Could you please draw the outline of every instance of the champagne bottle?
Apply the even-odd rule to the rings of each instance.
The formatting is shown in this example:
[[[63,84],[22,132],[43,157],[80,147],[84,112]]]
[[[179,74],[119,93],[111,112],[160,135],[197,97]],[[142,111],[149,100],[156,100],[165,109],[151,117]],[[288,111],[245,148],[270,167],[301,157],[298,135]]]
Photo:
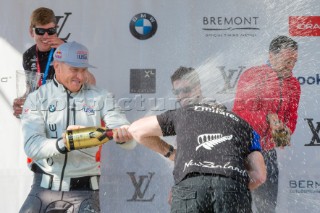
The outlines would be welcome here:
[[[290,144],[290,132],[289,134],[288,130],[284,129],[279,129],[281,130],[275,130],[272,132],[272,136],[274,141],[275,142],[277,147],[284,146],[286,146]]]
[[[67,130],[65,135],[66,141],[66,147],[68,151],[86,148],[88,148],[101,145],[113,139],[114,131],[116,130],[106,128],[104,127],[85,127],[87,128],[83,128],[71,130]]]

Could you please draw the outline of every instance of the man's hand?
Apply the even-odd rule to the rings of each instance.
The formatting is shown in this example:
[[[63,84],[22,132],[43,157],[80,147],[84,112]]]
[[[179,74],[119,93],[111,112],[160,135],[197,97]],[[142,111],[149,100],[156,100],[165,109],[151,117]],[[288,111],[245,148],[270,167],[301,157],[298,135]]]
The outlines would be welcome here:
[[[14,99],[13,106],[13,112],[14,110],[13,114],[15,117],[20,118],[21,112],[22,114],[23,106],[24,104],[26,99],[23,97],[19,98]]]
[[[291,133],[290,129],[279,119],[277,114],[269,114],[268,117],[272,138],[273,142],[275,143],[277,147],[281,147],[288,146],[290,145]]]
[[[272,138],[277,147],[285,148],[283,147],[288,146],[290,146],[291,132],[289,128],[285,126],[285,128],[278,130],[276,130],[272,131]]]
[[[48,37],[46,40],[46,41],[51,47],[52,48],[56,48],[60,45],[66,42],[63,41],[63,40],[57,37]]]
[[[131,141],[133,138],[133,137],[129,131],[128,132],[129,125],[124,125],[119,128],[114,129],[116,130],[114,135],[113,136],[114,141],[120,143]]]

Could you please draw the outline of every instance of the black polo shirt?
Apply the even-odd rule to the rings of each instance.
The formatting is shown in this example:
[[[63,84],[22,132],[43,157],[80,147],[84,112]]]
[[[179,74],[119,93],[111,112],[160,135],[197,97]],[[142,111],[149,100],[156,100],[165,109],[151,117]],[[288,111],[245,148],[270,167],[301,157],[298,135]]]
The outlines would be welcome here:
[[[37,54],[39,58],[39,62],[40,68],[41,73],[44,73],[48,62],[49,54],[50,56],[50,51],[44,52],[38,51],[38,54],[36,51],[36,45],[34,45],[24,52],[23,57],[23,64],[24,70],[33,71],[33,72],[37,72]],[[47,79],[53,79],[55,72],[54,67],[51,65],[50,65],[48,74]],[[51,64],[52,59],[52,57],[50,62]]]
[[[168,111],[157,116],[158,121],[164,136],[176,135],[177,145],[177,149],[173,174],[176,183],[180,182],[186,175],[193,172],[211,174],[218,174],[233,178],[246,183],[249,181],[247,173],[245,169],[244,162],[247,156],[253,151],[260,151],[259,136],[253,130],[248,123],[237,116],[233,113],[217,107],[204,104],[191,105],[175,110]]]

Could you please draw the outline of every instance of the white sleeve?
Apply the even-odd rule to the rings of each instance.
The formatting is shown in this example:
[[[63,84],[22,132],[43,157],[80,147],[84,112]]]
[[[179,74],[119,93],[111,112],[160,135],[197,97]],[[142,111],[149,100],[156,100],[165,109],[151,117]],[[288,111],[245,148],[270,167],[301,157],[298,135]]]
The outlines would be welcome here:
[[[104,103],[103,107],[101,111],[102,115],[102,117],[106,125],[109,129],[113,129],[124,125],[130,125],[130,123],[127,119],[123,110],[119,107],[115,101],[113,94],[106,92],[105,98],[104,99]],[[119,145],[123,148],[126,149],[132,149],[137,145],[136,141],[132,140],[133,141],[122,143],[116,143]]]
[[[21,119],[23,140],[24,144],[24,148],[26,155],[34,160],[43,159],[56,155],[60,154],[56,147],[56,139],[50,139],[46,137],[46,126],[44,118],[40,106],[40,101],[38,101],[36,94],[38,93],[36,92],[29,94],[24,104],[23,111]]]

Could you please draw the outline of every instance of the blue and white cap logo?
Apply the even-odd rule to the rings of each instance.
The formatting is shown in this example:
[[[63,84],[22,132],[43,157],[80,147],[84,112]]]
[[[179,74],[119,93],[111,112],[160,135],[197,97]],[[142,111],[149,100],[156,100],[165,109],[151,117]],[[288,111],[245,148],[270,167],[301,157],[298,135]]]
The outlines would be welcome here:
[[[157,29],[157,24],[156,20],[152,15],[145,13],[141,13],[136,15],[131,19],[130,26],[130,31],[132,35],[136,38],[140,40],[145,40],[150,38],[156,33]]]
[[[77,67],[86,68],[90,67],[91,68],[95,68],[95,67],[89,64],[89,52],[87,48],[83,45],[74,41],[73,42],[65,43],[60,45],[55,51],[54,56],[53,56],[55,61],[57,61],[64,62],[73,67]]]

